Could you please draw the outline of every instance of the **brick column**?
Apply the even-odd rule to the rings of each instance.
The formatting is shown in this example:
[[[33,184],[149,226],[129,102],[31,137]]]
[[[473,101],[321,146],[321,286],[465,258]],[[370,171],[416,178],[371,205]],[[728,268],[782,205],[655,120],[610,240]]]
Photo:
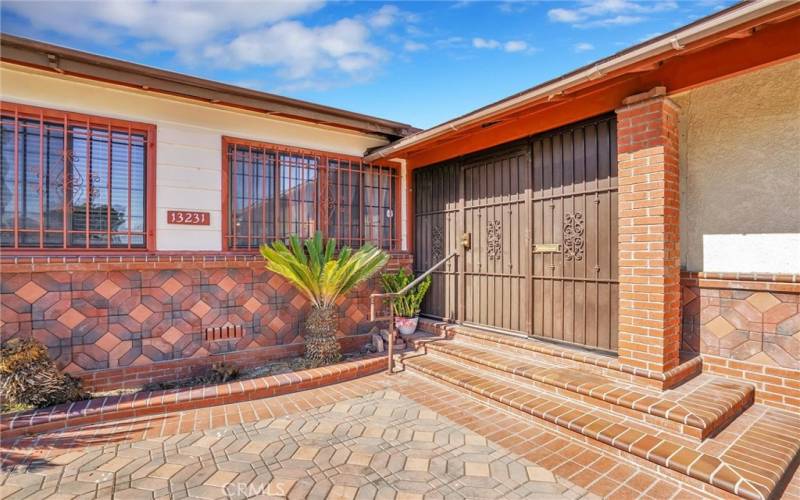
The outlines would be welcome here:
[[[666,97],[663,86],[646,93],[629,97],[623,101],[623,107],[616,110],[618,118],[619,214],[619,279],[620,283],[619,326],[619,358],[621,363],[664,373],[679,364],[680,326],[679,181],[678,120],[679,107]]]

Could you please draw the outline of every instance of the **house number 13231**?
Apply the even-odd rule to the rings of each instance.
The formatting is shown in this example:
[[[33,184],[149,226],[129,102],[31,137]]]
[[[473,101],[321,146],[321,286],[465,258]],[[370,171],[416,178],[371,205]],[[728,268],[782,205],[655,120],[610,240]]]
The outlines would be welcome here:
[[[195,225],[210,225],[210,212],[188,211],[182,211],[167,211],[167,222],[170,224]]]

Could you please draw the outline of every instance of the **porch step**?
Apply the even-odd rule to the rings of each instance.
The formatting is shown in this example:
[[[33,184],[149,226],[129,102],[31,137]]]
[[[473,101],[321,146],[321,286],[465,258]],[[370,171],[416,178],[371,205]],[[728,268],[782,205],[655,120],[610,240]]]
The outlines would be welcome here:
[[[497,374],[510,377],[521,382],[532,382],[536,387],[604,409],[621,413],[675,432],[702,440],[718,432],[754,402],[754,389],[750,384],[734,382],[708,375],[701,375],[679,388],[664,392],[650,390],[564,365],[552,360],[542,360],[507,352],[498,343],[497,348],[474,345],[457,341],[439,341],[426,344],[429,352],[463,364],[468,364],[479,369],[489,369]]]
[[[702,372],[702,360],[699,356],[682,359],[678,366],[664,373],[631,366],[620,363],[616,357],[530,338],[498,333],[472,327],[438,322],[423,317],[419,324],[419,329],[429,333],[488,346],[502,345],[503,349],[541,358],[554,359],[582,370],[631,383],[660,390],[665,390],[679,385]]]
[[[729,432],[723,431],[718,443],[709,444],[716,438],[708,439],[709,446],[695,446],[677,437],[583,403],[499,377],[488,371],[478,371],[442,358],[437,359],[428,355],[418,355],[404,360],[405,366],[412,371],[465,392],[485,402],[504,405],[514,412],[533,416],[654,464],[724,491],[750,499],[768,499],[779,493],[800,453],[800,417],[776,410],[758,409],[758,415],[742,429]]]

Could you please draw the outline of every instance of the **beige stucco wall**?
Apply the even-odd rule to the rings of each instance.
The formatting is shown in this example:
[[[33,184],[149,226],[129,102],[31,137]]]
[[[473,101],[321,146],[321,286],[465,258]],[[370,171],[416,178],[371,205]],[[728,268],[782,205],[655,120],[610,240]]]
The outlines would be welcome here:
[[[158,250],[221,250],[221,143],[222,135],[359,156],[367,149],[387,143],[383,137],[290,120],[219,106],[70,77],[61,77],[51,73],[4,63],[0,65],[0,96],[7,101],[153,124],[157,126],[156,207],[156,244]],[[166,224],[166,211],[173,209],[211,211],[211,226],[182,226]]]
[[[680,105],[681,231],[682,266],[689,271],[730,272],[800,273],[800,83],[800,59],[734,77],[671,97]]]

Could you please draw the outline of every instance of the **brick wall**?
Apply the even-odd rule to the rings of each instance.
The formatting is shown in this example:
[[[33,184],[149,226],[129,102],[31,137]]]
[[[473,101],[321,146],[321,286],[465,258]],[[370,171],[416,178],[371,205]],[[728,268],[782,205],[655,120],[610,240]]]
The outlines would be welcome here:
[[[301,352],[303,323],[311,305],[288,281],[265,270],[262,258],[255,256],[162,254],[157,256],[127,257],[5,258],[0,269],[0,338],[33,337],[47,345],[53,358],[66,371],[80,375],[92,373],[93,387],[112,385],[138,378],[140,382],[166,378],[210,364],[211,360],[225,359],[247,364]],[[369,294],[377,288],[377,280],[373,280],[339,301],[339,333],[346,349],[357,349],[367,337],[357,337],[373,327],[369,320]],[[204,340],[205,328],[241,325],[241,337],[214,341]],[[411,265],[409,256],[398,255],[389,263],[389,268]]]
[[[756,401],[797,412],[800,407],[800,276],[793,275],[773,276],[725,275],[702,273],[684,273],[682,280],[683,326],[682,349],[702,355],[704,372],[743,379],[756,386]]]
[[[630,97],[624,101],[624,106],[618,110],[619,224],[619,269],[620,291],[619,326],[619,356],[622,363],[659,372],[667,371],[678,365],[680,342],[680,283],[679,216],[678,107],[664,96],[664,89],[656,89],[649,93]]]

